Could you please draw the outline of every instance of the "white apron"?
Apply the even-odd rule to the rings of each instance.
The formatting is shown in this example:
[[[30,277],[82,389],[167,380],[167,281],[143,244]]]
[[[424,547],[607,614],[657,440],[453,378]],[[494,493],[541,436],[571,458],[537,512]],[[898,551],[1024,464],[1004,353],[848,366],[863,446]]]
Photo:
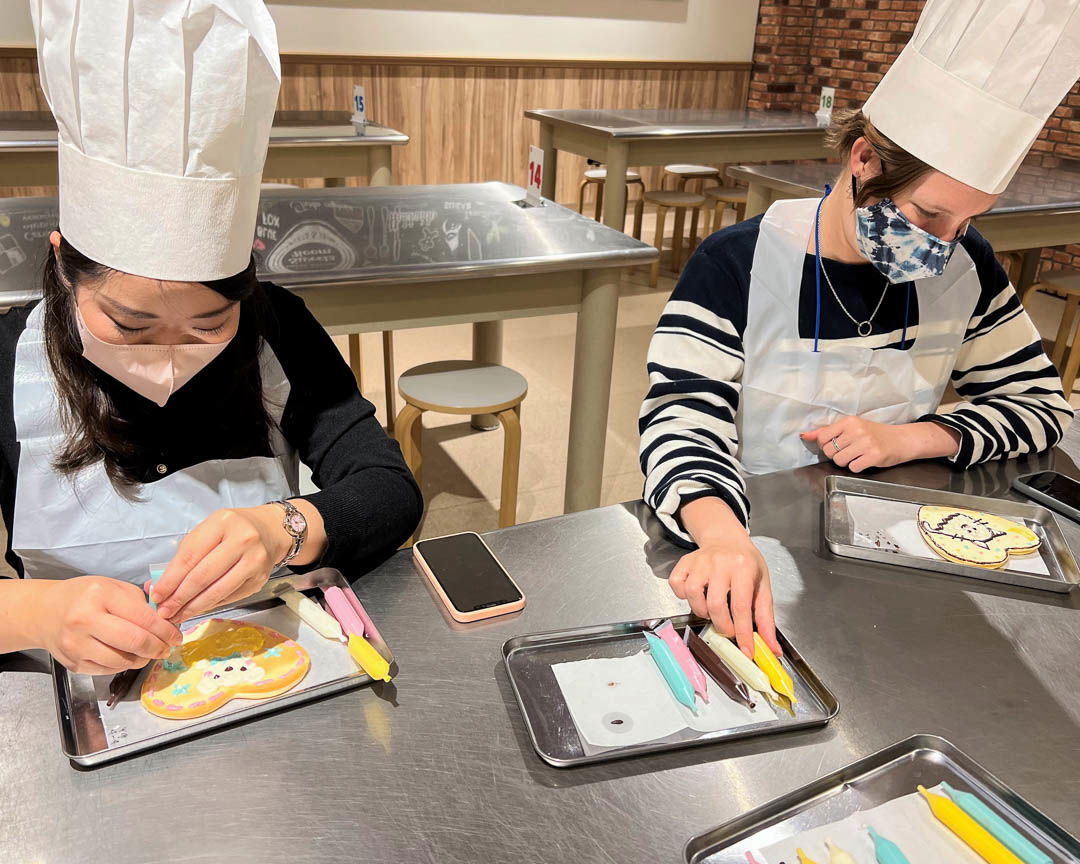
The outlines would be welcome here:
[[[866,348],[855,342],[842,345],[822,341],[819,353],[813,353],[813,340],[799,338],[798,310],[805,255],[819,202],[816,198],[776,201],[763,216],[753,258],[746,327],[743,339],[745,361],[737,423],[739,438],[739,457],[746,473],[759,474],[809,465],[826,459],[817,445],[801,441],[799,433],[816,429],[849,414],[892,425],[910,422],[938,408],[982,288],[973,263],[961,245],[956,247],[942,276],[915,282],[919,313],[918,336],[908,350]]]
[[[87,574],[107,576],[143,585],[149,564],[170,561],[181,538],[216,509],[253,507],[298,494],[298,459],[276,427],[271,433],[272,457],[212,460],[181,470],[139,488],[139,500],[128,500],[116,492],[99,462],[71,478],[60,476],[50,467],[54,452],[63,438],[57,410],[58,398],[45,351],[41,327],[42,303],[30,313],[16,350],[13,399],[17,438],[21,444],[12,535],[12,548],[21,558],[28,578],[67,578]],[[291,387],[272,350],[265,344],[260,359],[264,398],[271,418],[278,424]]]

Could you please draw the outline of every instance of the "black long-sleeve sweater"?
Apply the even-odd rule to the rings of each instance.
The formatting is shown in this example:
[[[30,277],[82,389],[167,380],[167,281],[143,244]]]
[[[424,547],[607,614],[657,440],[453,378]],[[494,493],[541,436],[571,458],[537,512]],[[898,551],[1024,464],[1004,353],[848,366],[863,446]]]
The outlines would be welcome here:
[[[264,282],[268,319],[265,337],[290,383],[290,394],[282,412],[281,432],[311,471],[320,491],[304,497],[320,511],[329,543],[318,565],[338,568],[352,581],[393,552],[413,532],[422,512],[422,498],[396,442],[385,434],[375,415],[374,406],[360,394],[354,376],[331,339],[298,296],[278,286]],[[146,483],[208,460],[271,456],[268,445],[244,422],[235,399],[237,356],[244,340],[236,339],[161,408],[102,372],[96,374],[99,386],[108,389],[117,407],[131,423],[132,435],[141,445],[139,472]],[[13,382],[16,348],[33,304],[0,315],[0,506],[8,534],[7,560],[21,576],[24,568],[11,546],[19,452],[13,409]],[[254,326],[242,313],[240,327]]]

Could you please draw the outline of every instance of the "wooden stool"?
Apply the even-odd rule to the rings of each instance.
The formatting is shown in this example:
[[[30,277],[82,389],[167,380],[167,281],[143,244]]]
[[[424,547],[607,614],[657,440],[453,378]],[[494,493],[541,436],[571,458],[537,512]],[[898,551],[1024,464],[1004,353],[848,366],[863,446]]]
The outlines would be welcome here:
[[[705,197],[709,200],[712,210],[711,219],[708,230],[710,234],[721,228],[723,213],[729,206],[734,208],[737,222],[744,220],[747,203],[747,189],[743,187],[734,187],[716,186],[707,188],[704,192]]]
[[[521,404],[527,393],[527,380],[509,367],[467,360],[452,360],[435,362],[413,367],[402,374],[398,382],[400,395],[406,403],[399,414],[395,426],[395,436],[401,447],[403,455],[418,484],[421,480],[422,456],[421,452],[422,416],[425,411],[462,415],[494,414],[504,428],[504,439],[499,528],[516,524],[516,514],[521,442],[520,414]]]
[[[1080,272],[1070,269],[1043,272],[1040,279],[1040,286],[1058,291],[1066,297],[1066,303],[1061,322],[1053,346],[1051,359],[1061,375],[1063,389],[1067,400],[1071,395],[1080,364],[1080,336],[1073,338],[1071,348],[1068,344],[1074,328],[1080,301]]]
[[[606,178],[606,167],[587,169],[583,174],[584,178],[579,189],[579,212],[583,214],[587,186],[593,185],[597,186],[594,214],[595,221],[601,221],[602,208]],[[625,208],[629,202],[629,186],[634,185],[640,186],[641,194],[635,199],[633,236],[640,240],[644,203],[645,186],[639,173],[630,169],[626,170],[627,200],[624,205],[623,222],[625,224]]]
[[[675,214],[672,254],[672,269],[677,273],[681,270],[682,246],[686,210],[692,207],[694,211],[693,218],[695,226],[698,213],[705,205],[705,196],[696,193],[660,190],[662,191],[646,191],[644,200],[657,205],[655,244],[658,252],[662,252],[666,214],[668,210],[674,208]],[[658,283],[660,264],[659,258],[651,265],[650,284],[654,289]]]
[[[673,175],[676,179],[676,191],[685,191],[687,184],[695,180],[700,181],[700,188],[703,188],[706,180],[713,180],[719,183],[719,169],[711,166],[688,164],[672,164],[664,167],[665,178]]]

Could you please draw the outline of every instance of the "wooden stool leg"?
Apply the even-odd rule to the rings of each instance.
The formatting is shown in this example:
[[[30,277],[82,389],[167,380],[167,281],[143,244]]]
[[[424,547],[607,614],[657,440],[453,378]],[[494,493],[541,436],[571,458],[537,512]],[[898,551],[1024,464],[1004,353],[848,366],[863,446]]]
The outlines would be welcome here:
[[[361,339],[360,334],[349,334],[348,339],[349,361],[358,389],[363,393],[362,375],[362,356]]]
[[[1054,365],[1061,371],[1062,363],[1073,328],[1074,322],[1080,302],[1080,295],[1070,295],[1067,300],[1053,347],[1051,359]]]
[[[594,219],[601,222],[605,183],[601,180],[597,185],[597,189],[594,214]]]
[[[395,396],[395,389],[396,377],[395,372],[393,331],[382,331],[384,379],[386,402],[387,430],[389,435],[394,435],[396,409]]]
[[[589,184],[589,180],[586,179],[581,182],[579,190],[579,213],[583,213],[585,198],[585,192],[586,188]]]
[[[1080,338],[1076,338],[1069,351],[1068,357],[1062,377],[1062,386],[1066,400],[1069,400],[1072,394],[1080,365]]]
[[[643,214],[644,212],[644,197],[639,197],[635,202],[634,211],[633,238],[640,240],[641,238]]]
[[[658,256],[651,266],[650,275],[650,286],[655,289],[658,284],[658,280],[660,269],[660,256],[662,255],[664,234],[664,224],[666,220],[666,213],[668,208],[658,205],[656,214],[655,245],[658,251]]]
[[[736,222],[740,222],[745,219],[746,209],[746,202],[736,203],[734,207],[736,216]]]
[[[516,524],[518,487],[521,447],[520,404],[512,409],[504,411],[496,415],[504,429],[504,447],[499,518],[499,527],[504,528]]]
[[[679,176],[677,183],[677,191],[683,192],[685,190],[690,178],[683,176]]]
[[[713,205],[710,223],[710,234],[714,233],[722,228],[723,219],[723,215],[727,208],[723,202],[715,201]]]
[[[699,212],[700,208],[696,207],[692,211],[689,241],[686,250],[686,259],[688,260],[696,247],[698,241],[697,232],[699,217]]]
[[[397,417],[395,424],[396,433],[395,437],[400,447],[404,460],[419,484],[421,456],[419,446],[422,434],[422,411],[414,405],[406,403]],[[418,432],[414,427],[420,427]]]
[[[686,207],[680,206],[675,208],[675,212],[671,261],[671,269],[678,274],[679,270],[679,263],[682,255],[683,239],[683,233],[685,229],[685,223]]]

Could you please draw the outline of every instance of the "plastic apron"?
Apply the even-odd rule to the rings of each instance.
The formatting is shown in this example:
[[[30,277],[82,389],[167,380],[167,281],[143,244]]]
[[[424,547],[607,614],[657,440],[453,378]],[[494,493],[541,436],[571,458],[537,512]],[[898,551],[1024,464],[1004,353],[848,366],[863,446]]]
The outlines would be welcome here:
[[[12,549],[21,557],[27,576],[38,578],[66,578],[87,574],[109,576],[142,585],[146,580],[148,564],[170,561],[181,538],[216,509],[253,507],[298,494],[298,459],[276,427],[270,432],[273,456],[209,461],[176,472],[139,488],[137,501],[126,499],[114,489],[100,463],[85,469],[72,478],[59,475],[51,467],[52,456],[63,437],[57,409],[58,398],[46,356],[41,325],[41,304],[32,311],[16,348],[13,397],[16,431],[20,447],[12,537]],[[279,424],[291,386],[271,348],[264,344],[260,359],[264,398],[275,427]]]
[[[819,201],[812,198],[774,202],[763,217],[754,254],[749,291],[747,323],[743,339],[745,361],[738,415],[739,457],[746,473],[757,474],[799,467],[826,459],[817,445],[801,441],[799,434],[828,424],[849,414],[892,425],[912,422],[938,408],[982,288],[973,263],[963,246],[957,246],[942,276],[914,282],[919,311],[918,335],[908,350],[867,348],[855,343],[822,342],[818,353],[813,353],[813,340],[799,338],[798,310],[805,255]]]

